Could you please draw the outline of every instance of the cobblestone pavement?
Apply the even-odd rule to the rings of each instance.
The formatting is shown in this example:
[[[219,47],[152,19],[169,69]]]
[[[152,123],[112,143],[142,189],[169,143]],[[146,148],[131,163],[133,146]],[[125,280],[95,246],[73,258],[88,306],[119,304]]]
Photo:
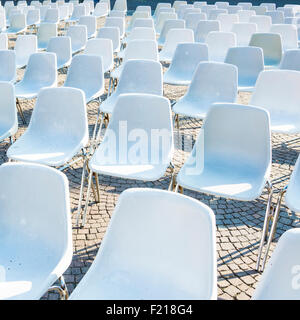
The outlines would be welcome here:
[[[217,231],[218,298],[226,300],[235,299],[250,299],[261,274],[255,271],[255,265],[257,253],[265,212],[267,195],[265,190],[261,197],[255,201],[249,202],[234,201],[185,190],[184,193],[203,202],[212,208],[216,215]],[[147,187],[163,189],[167,189],[170,179],[170,170],[166,173],[164,177],[154,182],[134,181],[99,175],[101,202],[95,203],[92,192],[87,218],[87,222],[84,228],[77,228],[75,212],[78,202],[82,168],[81,162],[64,171],[69,179],[73,229],[73,259],[71,264],[64,275],[69,292],[73,290],[87,271],[94,259],[109,222],[120,193],[130,187]],[[273,155],[272,180],[284,176],[289,177],[294,167],[299,150],[300,135],[289,136],[291,135],[273,134],[272,139]],[[270,249],[271,254],[278,239],[283,232],[293,227],[300,226],[300,215],[292,212],[284,206],[283,202],[275,240]],[[201,126],[202,122],[187,118],[181,118],[180,122],[181,132],[192,135],[195,140]],[[164,95],[171,99],[177,100],[186,92],[186,88],[164,85]],[[174,157],[174,162],[176,173],[181,168],[188,153],[181,151],[177,142]],[[97,103],[90,103],[87,107],[90,133],[91,135],[97,114]],[[28,123],[36,100],[21,101]],[[3,141],[0,145],[0,164],[7,162],[6,151],[9,144]],[[247,104],[251,94],[244,93],[239,95],[238,102]],[[26,128],[19,120],[19,129],[15,138],[19,138],[24,132]],[[59,72],[59,86],[63,84],[67,71]],[[59,299],[56,293],[48,293],[42,299]],[[275,184],[275,188],[279,189],[286,185],[287,181]],[[18,80],[22,77],[24,70],[18,70]],[[15,38],[10,39],[10,48],[14,45]],[[108,78],[106,78],[106,93],[108,86]],[[99,20],[99,26],[103,24],[103,20]],[[105,99],[106,95],[101,98]]]

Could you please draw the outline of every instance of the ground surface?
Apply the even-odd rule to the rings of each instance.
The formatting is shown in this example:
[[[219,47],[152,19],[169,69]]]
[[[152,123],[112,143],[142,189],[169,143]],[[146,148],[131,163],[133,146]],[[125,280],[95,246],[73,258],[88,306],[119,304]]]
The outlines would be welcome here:
[[[195,198],[210,206],[215,212],[217,224],[218,297],[222,299],[250,299],[261,274],[255,271],[256,256],[262,228],[266,205],[266,189],[260,198],[251,202],[244,202],[228,200],[185,190],[185,194]],[[101,197],[100,203],[95,203],[92,193],[91,203],[88,210],[87,222],[84,228],[76,228],[75,212],[78,202],[82,168],[82,163],[78,163],[65,171],[69,180],[70,188],[73,229],[73,240],[74,250],[72,263],[64,275],[69,291],[73,290],[89,268],[95,257],[104,235],[120,193],[129,187],[147,187],[163,189],[167,189],[169,183],[170,171],[161,179],[155,182],[132,181],[106,176],[99,176]],[[299,141],[300,135],[295,136],[272,134],[273,153],[272,180],[284,176],[289,177],[294,167],[299,151]],[[272,252],[277,240],[283,232],[293,227],[300,226],[300,216],[282,206],[275,240],[272,246]],[[182,118],[180,122],[181,130],[186,134],[192,135],[195,141],[202,122],[187,118]],[[171,99],[177,99],[184,95],[187,88],[164,85],[164,95]],[[188,153],[180,150],[182,146],[176,144],[174,160],[176,173],[180,169],[184,162]],[[97,112],[97,106],[94,102],[88,105],[88,114],[90,133],[92,132]],[[28,123],[35,104],[35,100],[21,101]],[[8,143],[0,143],[0,164],[7,161],[6,152]],[[239,94],[238,102],[244,104],[248,103],[251,94]],[[20,137],[27,128],[19,120],[19,129],[15,138]],[[63,85],[66,75],[66,71],[59,73],[59,86]],[[45,294],[44,299],[58,299],[57,295],[53,293]],[[279,189],[286,185],[288,180],[280,184],[275,184],[275,188]],[[22,77],[24,70],[18,70],[18,80]],[[15,37],[11,37],[10,47],[14,46]],[[103,20],[99,20],[99,26],[103,25]],[[106,93],[108,86],[108,77],[106,83]],[[106,95],[102,95],[104,100]]]

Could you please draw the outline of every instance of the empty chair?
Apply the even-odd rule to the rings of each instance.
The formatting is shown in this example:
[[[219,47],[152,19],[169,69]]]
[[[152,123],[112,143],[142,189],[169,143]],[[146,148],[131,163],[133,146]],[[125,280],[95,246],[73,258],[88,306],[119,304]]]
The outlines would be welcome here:
[[[112,17],[107,17],[105,21],[104,27],[118,27],[119,29],[120,34],[120,38],[123,38],[125,34],[125,20],[124,18]]]
[[[16,79],[16,54],[14,50],[0,50],[0,81],[5,81],[9,82],[14,83]]]
[[[4,33],[0,33],[0,50],[7,50],[8,48],[8,38],[7,34]]]
[[[184,19],[185,13],[187,10],[191,9],[193,11],[195,10],[199,12],[200,9],[196,8],[191,4],[187,4],[183,5],[180,5],[180,6],[177,12],[179,20],[180,19]],[[175,10],[173,7],[173,12],[175,12]]]
[[[157,14],[161,8],[171,8],[171,4],[169,3],[157,3],[153,16],[154,18],[158,16]]]
[[[201,12],[206,13],[206,14],[209,18],[209,14],[211,10],[213,10],[217,9],[217,6],[215,5],[205,5],[201,7]],[[221,10],[226,10],[224,9],[218,9]]]
[[[1,266],[4,272],[1,282],[0,291],[0,299],[19,300],[39,300],[49,290],[59,290],[61,298],[67,299],[68,293],[63,278],[63,274],[70,265],[72,258],[72,229],[70,211],[69,185],[67,177],[62,173],[52,168],[35,164],[17,163],[6,163],[0,166],[1,211],[1,240],[3,247],[0,252]],[[59,278],[59,285],[52,286]]]
[[[189,14],[194,14],[192,13],[196,14],[194,13],[198,14],[201,13],[201,10],[193,7],[194,8],[186,8],[188,9],[184,10],[184,14],[182,18],[186,21]],[[206,14],[204,12],[202,16],[206,16],[204,17],[207,18]]]
[[[39,9],[40,11],[40,19],[42,23],[44,21],[47,10],[51,8],[51,6],[49,5],[44,5]]]
[[[243,47],[236,47],[228,49],[227,55],[225,59],[225,63],[236,65],[238,69],[238,91],[252,91],[254,88],[259,74],[264,70],[264,66],[263,53],[262,49],[257,47],[250,47],[247,46]]]
[[[78,24],[81,25],[85,25],[87,28],[87,34],[88,38],[91,38],[96,36],[97,28],[97,21],[96,17],[92,16],[83,16],[79,18],[79,20]]]
[[[272,20],[272,24],[283,24],[284,22],[284,13],[280,11],[266,11],[265,15],[268,16],[270,16]]]
[[[159,54],[159,60],[162,61],[167,62],[171,62],[177,45],[179,43],[183,43],[194,42],[194,35],[193,30],[189,29],[171,28],[168,32],[166,36],[165,44]]]
[[[44,18],[43,22],[48,23],[56,23],[56,25],[59,21],[59,10],[56,8],[51,8],[47,10]]]
[[[126,13],[127,11],[127,0],[116,0],[113,7],[113,10],[118,10],[122,11]]]
[[[101,57],[102,58],[103,72],[107,72],[111,71],[114,67],[113,45],[112,40],[108,39],[105,39],[97,38],[95,39],[89,39],[87,43],[84,52],[84,54],[93,55],[97,55]]]
[[[232,27],[231,32],[235,33],[237,42],[237,46],[248,46],[251,38],[253,34],[257,32],[257,25],[254,23],[234,23]]]
[[[115,91],[104,101],[100,104],[100,111],[104,114],[108,114],[112,113],[117,100],[120,94],[131,93],[145,93],[159,95],[163,95],[163,81],[162,68],[160,63],[155,61],[147,60],[128,60],[125,64],[117,86]]]
[[[243,10],[241,6],[235,5],[229,5],[227,8],[228,14],[235,14],[239,11]]]
[[[215,5],[218,7],[216,8],[225,9],[229,6],[229,2],[218,1],[216,3],[215,1]]]
[[[300,118],[298,114],[299,90],[297,89],[300,77],[300,73],[298,71],[290,70],[268,70],[260,73],[250,102],[253,105],[262,106],[270,112],[271,126],[272,131],[281,133],[292,134],[300,133]]]
[[[299,289],[299,273],[300,257],[298,247],[299,249],[300,237],[300,228],[292,228],[284,233],[280,238],[270,259],[266,267],[266,268],[258,282],[257,286],[252,297],[255,300],[300,300]]]
[[[137,6],[136,8],[136,12],[139,11],[148,12],[150,17],[151,15],[151,6]]]
[[[43,50],[47,48],[49,41],[51,37],[57,37],[58,35],[57,25],[54,23],[41,23],[38,29],[37,35],[38,45],[38,49],[39,49]]]
[[[95,55],[83,54],[73,56],[71,64],[68,70],[67,77],[64,84],[64,87],[71,87],[81,89],[85,94],[85,100],[88,104],[90,101],[98,99],[104,92],[104,74],[103,70],[102,57]]]
[[[284,193],[286,190],[285,202],[288,207],[293,211],[298,213],[299,211],[300,213],[300,203],[298,195],[299,193],[300,188],[299,184],[300,164],[300,157],[298,156],[296,163],[288,184],[287,187],[282,190]]]
[[[262,6],[266,8],[267,10],[268,11],[272,11],[276,10],[276,4],[274,3],[261,3],[260,6]]]
[[[32,9],[30,10],[29,10],[26,16],[26,22],[27,26],[35,26],[39,25],[41,21],[40,18],[40,10],[38,9]]]
[[[228,14],[228,11],[225,9],[212,9],[212,11],[211,9],[207,15],[208,20],[216,20],[219,15],[222,14]]]
[[[167,33],[170,29],[174,28],[178,29],[179,28],[185,28],[185,21],[182,19],[168,19],[170,20],[165,20],[163,27],[160,34],[159,38],[157,39],[158,45],[163,46],[165,42]]]
[[[216,19],[217,20],[220,22],[220,31],[226,32],[230,32],[234,23],[238,23],[239,22],[239,18],[237,14],[219,14]]]
[[[68,67],[70,65],[72,58],[71,38],[67,36],[61,36],[57,37],[51,37],[48,44],[47,48],[47,52],[52,52],[56,54],[57,60],[57,69],[60,69],[64,67]]]
[[[267,111],[261,108],[256,107],[230,103],[216,103],[211,106],[191,153],[189,157],[177,175],[177,183],[176,190],[181,187],[203,193],[240,201],[252,201],[258,198],[261,194],[270,176],[271,164],[271,141],[269,123],[269,115]]]
[[[194,73],[193,77],[186,94],[172,107],[177,119],[177,124],[179,128],[179,115],[183,115],[199,119],[204,119],[211,106],[212,103],[219,102],[235,102],[237,96],[238,80],[238,70],[236,66],[228,64],[215,62],[200,62]]]
[[[16,66],[17,68],[21,68],[27,65],[30,55],[37,52],[37,37],[34,35],[18,35],[15,45],[14,49],[16,54]]]
[[[236,39],[236,35],[232,32],[224,32],[213,31],[209,32],[206,38],[205,42],[208,46],[209,54],[209,61],[224,62],[228,49],[232,47],[236,47],[237,42]]]
[[[88,141],[88,127],[85,100],[83,91],[76,88],[58,87],[60,88],[43,88],[38,94],[35,106],[33,110],[30,122],[26,131],[7,151],[8,158],[18,161],[34,162],[51,166],[60,167],[66,164],[84,148]]]
[[[73,26],[69,26],[69,27],[66,34],[68,36],[71,38],[71,42],[72,52],[73,54],[78,52],[84,49],[86,45],[88,37],[87,34],[87,29],[86,25],[71,25]]]
[[[6,18],[5,13],[0,13],[0,30],[2,33],[5,29],[6,31]]]
[[[95,16],[101,18],[99,17],[104,17],[108,15],[109,11],[108,3],[100,2],[98,2],[95,7],[93,14]]]
[[[198,299],[205,300],[217,298],[217,282],[215,242],[216,235],[214,214],[210,208],[195,199],[166,191],[155,189],[142,189],[128,189],[121,194],[114,212],[114,217],[104,238],[103,244],[89,270],[70,296],[70,300],[103,299]],[[122,272],[127,275],[116,284],[113,280],[115,274],[120,274],[119,260],[122,265]],[[184,244],[177,235],[179,233],[185,238]],[[187,227],[181,230],[183,218]],[[188,274],[182,275],[183,270],[189,270]],[[136,222],[134,227],[129,223],[131,220]],[[122,240],[118,236],[122,229]],[[157,220],[161,221],[157,228]],[[172,225],[168,222],[172,220]],[[157,246],[161,250],[156,250]]]
[[[241,9],[243,10],[252,10],[252,3],[250,2],[239,2],[237,5],[243,8]]]
[[[127,33],[131,31],[133,27],[133,25],[136,19],[141,18],[149,18],[150,16],[151,15],[147,12],[143,11],[135,11],[132,16],[128,26],[126,30]]]
[[[156,34],[154,30],[155,29],[144,27],[136,27],[134,28],[133,28],[130,34],[123,40],[123,44],[125,44],[131,41],[140,39],[141,40],[152,40],[156,41]],[[122,54],[126,50],[122,50],[118,55],[118,56],[123,58]]]
[[[283,50],[285,51],[290,49],[294,49],[298,48],[298,35],[297,28],[295,25],[289,24],[273,24],[270,29],[271,34],[272,33],[277,33],[281,35],[282,45]]]
[[[19,13],[21,14],[15,14],[11,16],[10,20],[10,24],[9,28],[3,31],[4,32],[10,34],[16,34],[20,33],[25,32],[27,27],[26,24],[26,18],[25,14]]]
[[[257,32],[262,33],[264,33],[269,32],[272,24],[272,20],[271,17],[263,15],[254,15],[249,18],[249,23],[255,23],[257,26]]]
[[[59,13],[59,20],[62,21],[67,20],[69,17],[69,6],[67,5],[61,5],[58,7]]]
[[[90,171],[88,181],[88,188],[85,209],[83,215],[83,225],[85,224],[91,181],[93,173],[129,179],[148,181],[154,181],[159,179],[164,176],[166,170],[171,164],[174,149],[173,142],[173,131],[171,113],[172,113],[169,100],[165,97],[151,94],[122,94],[117,99],[113,114],[102,142],[93,155],[88,164]],[[124,123],[126,123],[126,131],[135,138],[123,139],[113,139],[114,136],[119,137],[124,128]],[[112,148],[116,148],[115,156],[106,152]],[[139,136],[141,141],[138,147],[136,140]],[[81,201],[79,203],[78,218],[80,213]],[[149,142],[148,137],[152,138]],[[138,148],[139,152],[134,148]]]
[[[154,31],[154,22],[152,18],[147,18],[141,19],[143,18],[139,18],[135,20],[133,24],[132,29],[136,28],[137,27],[141,27],[152,28]]]
[[[300,50],[298,49],[290,49],[292,50],[287,50],[283,55],[279,68],[282,69],[289,70],[293,70],[300,71]]]
[[[113,51],[115,52],[119,52],[120,50],[120,32],[118,27],[103,27],[99,29],[96,37],[99,38],[111,39],[113,43]]]
[[[198,22],[202,20],[206,20],[207,19],[206,14],[202,13],[190,13],[186,16],[185,20],[186,24],[186,28],[189,28],[193,30],[195,34],[198,24]]]
[[[181,4],[182,5],[186,5],[187,3],[187,1],[176,0],[173,2],[173,6],[172,6],[175,10],[177,12]]]
[[[112,10],[111,12],[110,10],[109,16],[112,17],[118,17],[125,18],[126,14],[122,11],[116,10]]]
[[[177,14],[175,13],[160,13],[160,15],[159,15],[156,23],[155,26],[156,33],[159,35],[161,32],[163,28],[164,22],[167,20],[173,19],[177,19]]]
[[[280,64],[282,56],[282,46],[281,37],[279,34],[271,33],[257,33],[253,34],[249,43],[249,46],[260,47],[263,49],[264,57],[264,65],[267,67],[276,67]]]
[[[251,16],[256,15],[256,12],[253,10],[244,10],[237,12],[237,13],[239,20],[239,22],[244,23],[248,23]]]
[[[195,34],[195,41],[198,42],[204,43],[209,32],[214,31],[220,31],[220,22],[216,20],[204,20],[198,22],[197,27]]]
[[[66,20],[66,23],[74,23],[78,22],[79,18],[82,16],[88,15],[86,13],[86,9],[84,5],[82,4],[77,4],[79,5],[74,5],[74,8],[72,14],[70,18]]]
[[[262,6],[253,6],[252,5],[251,10],[255,11],[256,15],[264,15],[267,10],[267,8]]]
[[[170,66],[164,75],[164,83],[175,85],[189,85],[192,80],[195,71],[198,65],[202,61],[208,61],[208,48],[206,44],[196,43],[179,43],[177,46]]]
[[[12,143],[12,136],[17,132],[18,128],[18,122],[16,104],[14,85],[6,81],[1,81],[0,84],[0,123],[0,142],[5,139],[9,138]]]
[[[194,1],[194,3],[193,3],[195,8],[202,8],[202,7],[207,5],[207,2],[205,1]]]

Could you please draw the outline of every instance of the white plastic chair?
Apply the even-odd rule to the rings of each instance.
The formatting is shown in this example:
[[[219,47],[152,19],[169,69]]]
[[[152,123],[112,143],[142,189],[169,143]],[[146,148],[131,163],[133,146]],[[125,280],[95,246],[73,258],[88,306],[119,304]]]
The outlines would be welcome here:
[[[173,28],[179,29],[177,28],[184,29],[185,27],[185,21],[182,19],[168,19],[170,20],[165,20],[164,24],[159,37],[157,40],[159,46],[163,46],[165,44],[166,36],[169,30]]]
[[[88,181],[88,187],[85,207],[82,224],[84,225],[86,220],[86,213],[89,200],[89,196],[91,184],[91,180],[93,173],[129,179],[148,181],[154,181],[159,179],[165,175],[166,170],[170,165],[172,160],[174,147],[173,140],[172,113],[169,100],[165,97],[151,94],[123,94],[118,97],[113,113],[106,132],[103,141],[95,151],[88,163],[90,170]],[[122,123],[125,123],[130,136],[133,135],[135,138],[131,138],[123,140],[118,138],[113,140],[112,136],[119,137],[122,131]],[[132,152],[136,142],[137,137],[141,137],[140,148],[144,149],[139,152]],[[115,156],[111,153],[107,154],[107,150],[111,148],[116,148]],[[81,205],[81,196],[80,198],[77,219],[77,224],[80,213]],[[159,142],[160,138],[154,137],[154,131],[161,136],[162,143]],[[173,175],[170,182],[173,183]],[[148,143],[148,136],[151,139]],[[98,200],[100,196],[98,192]],[[83,187],[82,183],[81,192]]]
[[[88,39],[87,29],[86,25],[70,25],[68,29],[66,35],[67,37],[68,35],[71,39],[71,41],[72,53],[74,54],[82,50],[84,50],[85,47]]]
[[[168,69],[164,74],[164,83],[175,85],[188,85],[192,82],[193,75],[199,63],[203,61],[208,61],[208,47],[206,44],[194,43],[179,43],[176,48],[172,61]]]
[[[170,10],[171,6],[171,3],[157,3],[153,16],[154,20],[158,15],[158,13],[161,8],[169,8]]]
[[[29,10],[26,16],[26,22],[27,26],[38,26],[40,23],[41,22],[40,17],[40,10],[38,9],[32,9],[30,10]]]
[[[260,73],[259,77],[258,77],[254,91],[251,98],[250,104],[264,107],[264,108],[270,112],[271,126],[272,131],[280,133],[291,134],[300,133],[300,117],[298,114],[299,95],[298,84],[300,80],[300,74],[298,71],[288,70],[268,70]]]
[[[199,21],[203,20],[207,20],[206,14],[204,13],[190,13],[185,16],[186,28],[189,28],[193,30],[195,34]]]
[[[214,31],[220,31],[220,22],[216,20],[204,20],[198,22],[197,27],[195,34],[195,40],[196,42],[205,43],[206,38],[209,32]]]
[[[119,28],[120,36],[121,40],[124,37],[125,33],[125,18],[111,17],[107,17],[105,21],[104,27],[117,27]]]
[[[121,94],[130,93],[143,93],[159,95],[163,95],[163,80],[162,67],[160,63],[155,61],[147,60],[128,60],[124,65],[122,73],[120,77],[118,85],[115,90],[106,100],[101,103],[100,107],[100,111],[104,114],[109,114],[113,112],[116,102],[118,98]]]
[[[59,10],[56,8],[51,8],[46,11],[45,16],[43,22],[46,23],[53,23],[58,24],[59,22]]]
[[[117,10],[112,10],[111,12],[110,10],[109,17],[118,17],[125,18],[126,16],[125,12]]]
[[[209,60],[211,61],[220,62],[224,62],[224,60],[227,54],[228,49],[232,47],[236,47],[237,43],[236,37],[235,33],[231,32],[212,31],[211,30],[206,37],[205,43],[208,45],[209,55]]]
[[[197,14],[201,13],[201,9],[192,7],[193,8],[188,8],[184,10],[183,16],[182,19],[184,19],[186,21],[188,15],[192,13]],[[203,14],[205,17],[206,19],[207,17],[205,13],[204,12]]]
[[[5,13],[0,13],[0,30],[1,32],[5,31],[7,26],[6,25],[6,18]]]
[[[70,18],[66,20],[66,23],[71,24],[69,23],[74,23],[78,22],[79,18],[82,16],[88,15],[86,13],[86,9],[84,5],[82,4],[77,4],[79,5],[74,5],[74,8],[72,14]]]
[[[281,61],[282,55],[282,44],[281,37],[279,34],[273,33],[256,33],[254,34],[253,34],[249,43],[249,46],[260,47],[263,49],[264,55],[264,65],[269,68],[274,67],[278,67]]]
[[[233,24],[239,22],[239,16],[236,14],[219,14],[216,19],[217,20],[220,22],[220,31],[225,32],[231,32]]]
[[[58,35],[57,24],[53,23],[41,23],[38,29],[37,35],[38,45],[38,49],[43,50],[44,50],[47,48],[49,41],[51,37],[57,37]]]
[[[240,201],[252,201],[258,198],[261,194],[269,178],[271,169],[271,140],[269,124],[269,114],[264,109],[256,107],[229,103],[216,103],[211,106],[191,153],[189,157],[177,175],[177,182],[176,191],[180,187],[203,193]]]
[[[156,24],[158,19],[158,18],[161,13],[170,13],[174,14],[176,13],[174,8],[168,7],[169,8],[165,7],[160,8],[158,11],[157,11],[153,17],[153,19],[155,22]]]
[[[173,111],[177,117],[177,115],[182,115],[199,119],[204,119],[212,104],[218,102],[223,102],[234,103],[237,97],[238,83],[238,70],[236,66],[229,64],[214,62],[200,62],[195,71],[187,92],[173,107]],[[177,118],[177,125],[179,126],[179,118]]]
[[[67,36],[60,36],[58,37],[51,37],[48,44],[47,49],[46,51],[55,53],[57,58],[57,68],[58,70],[64,67],[68,67],[70,65],[72,58],[71,38]]]
[[[127,0],[116,0],[113,7],[113,10],[117,10],[124,11],[126,14],[127,12]]]
[[[49,5],[44,5],[39,8],[40,12],[40,19],[42,23],[44,21],[47,10],[51,8],[51,6]]]
[[[298,247],[299,249],[300,237],[300,228],[294,228],[287,231],[281,236],[269,261],[264,272],[259,280],[256,288],[252,297],[255,300],[300,300],[299,281],[299,273],[300,257]]]
[[[241,6],[237,5],[229,5],[227,8],[228,14],[235,14],[239,11],[243,10]]]
[[[1,219],[1,240],[3,247],[0,253],[1,268],[5,271],[0,286],[0,299],[17,300],[38,300],[49,290],[59,291],[61,298],[66,299],[69,295],[63,279],[63,274],[71,264],[72,256],[72,229],[70,211],[69,185],[67,177],[62,173],[52,168],[35,164],[15,163],[6,163],[0,166],[0,188],[2,196],[0,213]],[[58,278],[60,282],[59,286],[51,287]]]
[[[34,35],[18,35],[15,45],[14,49],[16,54],[16,67],[18,68],[22,68],[27,65],[30,55],[37,52],[38,48],[37,47],[37,37]]]
[[[155,29],[157,34],[159,35],[161,32],[163,28],[163,26],[166,20],[175,19],[177,19],[177,14],[175,13],[161,12],[163,13],[160,13],[155,24]]]
[[[176,28],[172,28],[167,32],[165,43],[162,49],[159,54],[159,60],[165,62],[171,62],[177,45],[179,43],[193,43],[194,41],[194,34],[193,30],[189,29]]]
[[[266,8],[267,10],[268,11],[272,11],[276,10],[276,4],[274,3],[261,3],[260,6],[262,6]]]
[[[79,18],[79,20],[78,24],[81,25],[85,25],[87,28],[87,34],[88,38],[92,38],[96,36],[97,30],[97,21],[96,17],[92,16],[83,16]]]
[[[225,9],[212,9],[212,11],[211,9],[207,15],[207,19],[210,20],[216,20],[219,14],[228,14],[228,11]]]
[[[180,5],[186,5],[187,3],[187,1],[177,0],[175,0],[173,3],[172,7],[174,8],[176,13],[178,12]]]
[[[217,299],[216,244],[215,217],[211,209],[195,199],[166,191],[155,189],[142,189],[130,189],[123,192],[119,199],[110,224],[100,249],[91,267],[70,296],[70,300],[103,299],[181,299],[195,299],[200,300]],[[122,278],[117,283],[112,280],[122,272]],[[182,223],[183,219],[186,227],[182,232]],[[185,241],[180,241],[179,233],[184,237]],[[129,222],[136,221],[134,226]],[[122,240],[118,235],[122,232]],[[160,220],[159,227],[156,220]]]
[[[272,24],[284,24],[284,16],[283,12],[279,11],[266,11],[265,15],[268,16],[270,16],[272,20]]]
[[[184,19],[184,18],[186,11],[191,9],[193,11],[195,10],[199,12],[199,10],[202,11],[198,8],[193,8],[195,7],[191,4],[187,4],[183,5],[180,5],[178,10],[177,13],[179,19]],[[175,12],[176,13],[174,8],[173,7],[173,12]]]
[[[242,7],[242,10],[252,10],[252,3],[250,2],[241,2],[237,3],[237,5]]]
[[[249,18],[249,23],[255,23],[257,26],[257,32],[261,33],[265,33],[269,32],[272,24],[272,20],[271,17],[263,15],[254,15]]]
[[[207,1],[194,1],[194,3],[193,3],[195,8],[200,8],[201,10],[202,7],[207,5]]]
[[[113,43],[113,51],[115,52],[119,52],[120,50],[120,35],[119,28],[117,27],[103,27],[98,30],[98,32],[96,38],[100,38],[111,39]]]
[[[152,13],[151,10],[151,6],[140,5],[136,7],[136,12],[141,11],[150,13],[149,14],[150,17]]]
[[[71,87],[81,89],[85,94],[85,100],[87,104],[93,100],[98,100],[100,96],[104,93],[104,74],[103,70],[102,57],[95,55],[84,54],[80,54],[73,57],[70,67],[69,67],[66,79],[64,83],[64,87]]]
[[[113,45],[113,44],[111,39],[105,39],[97,38],[95,39],[89,39],[87,43],[84,52],[84,54],[101,56],[102,60],[103,68],[103,73],[110,72],[114,67]]]
[[[215,5],[218,7],[216,8],[225,9],[229,6],[229,2],[220,1],[216,1],[218,2],[215,2]]]
[[[227,53],[227,55],[225,59],[225,63],[236,65],[238,69],[238,91],[253,91],[257,79],[260,73],[264,70],[264,66],[263,53],[262,49],[257,47],[250,47],[246,46],[244,47],[240,47],[230,48]]]
[[[66,164],[86,146],[89,138],[87,116],[84,93],[82,90],[75,88],[60,87],[58,88],[44,88],[39,91],[34,109],[27,129],[23,135],[8,149],[7,154],[8,158],[18,161],[33,162],[51,166],[60,167]]]
[[[7,50],[8,48],[8,37],[6,33],[0,33],[0,50]]]
[[[99,3],[106,3],[108,7],[108,14],[111,10],[111,1],[109,0],[100,0]],[[96,7],[98,3],[97,3],[95,7],[96,10]]]
[[[14,50],[0,50],[0,81],[5,81],[9,82],[14,83],[16,79],[16,54]]]
[[[136,19],[141,18],[146,19],[144,18],[149,18],[150,16],[151,15],[147,12],[143,11],[135,11],[131,17],[129,24],[126,30],[127,34],[128,33],[132,30],[133,26],[134,23]]]
[[[93,14],[94,16],[99,17],[104,17],[108,15],[109,11],[108,3],[100,2],[98,2],[95,7]]]
[[[300,159],[299,155],[294,168],[294,169],[290,178],[290,180],[286,188],[285,187],[286,192],[285,201],[286,205],[293,211],[299,213],[300,211],[299,191],[300,189],[299,181],[300,171]]]
[[[124,38],[123,43],[124,44],[126,44],[134,40],[149,40],[156,41],[156,34],[154,30],[154,29],[146,27],[134,27],[131,32],[128,36],[129,37]],[[124,56],[124,51],[126,50],[122,50],[118,55],[119,58],[123,58]]]
[[[141,19],[143,18],[139,18],[135,20],[133,24],[132,29],[136,28],[137,27],[141,27],[152,28],[154,31],[154,22],[152,18],[147,18]]]
[[[251,16],[256,15],[256,12],[253,10],[244,10],[237,12],[237,14],[239,18],[239,22],[244,23],[249,23],[249,20]]]
[[[216,5],[208,4],[201,7],[201,12],[206,13],[209,18],[209,13],[212,9],[213,10],[217,9],[217,6]],[[220,10],[222,10],[221,8]]]
[[[64,21],[68,19],[69,17],[69,6],[67,5],[61,5],[58,7],[59,13],[59,19],[60,21]]]
[[[300,71],[300,49],[293,49],[285,51],[280,64],[279,69],[292,70]]]
[[[12,136],[17,132],[18,128],[18,120],[17,115],[16,102],[14,86],[10,83],[6,81],[2,82],[1,80],[0,85],[0,124],[0,142],[5,139],[10,138],[10,142],[12,143]]]
[[[250,41],[253,34],[257,32],[257,25],[254,23],[234,23],[232,26],[231,32],[235,33],[237,42],[237,46],[248,46]]]
[[[252,5],[251,10],[255,11],[256,15],[264,15],[267,10],[267,8],[266,7],[255,5],[257,6],[253,6]]]
[[[270,29],[271,34],[272,33],[277,33],[281,35],[282,45],[283,51],[289,50],[290,49],[294,49],[298,48],[298,35],[297,28],[295,25],[289,24],[273,24]]]
[[[25,14],[21,14],[15,14],[11,16],[10,21],[10,27],[7,29],[2,32],[4,32],[8,34],[17,34],[25,32],[27,28],[26,23],[26,18]]]

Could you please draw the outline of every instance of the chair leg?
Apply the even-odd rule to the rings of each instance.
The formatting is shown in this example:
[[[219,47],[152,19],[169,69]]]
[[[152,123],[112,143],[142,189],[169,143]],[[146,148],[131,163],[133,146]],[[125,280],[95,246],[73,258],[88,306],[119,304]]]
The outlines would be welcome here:
[[[79,221],[80,213],[82,205],[83,191],[85,179],[85,175],[86,167],[87,160],[85,160],[83,166],[81,181],[81,185],[80,190],[79,200],[77,212],[77,219],[76,223],[77,227],[79,225]]]
[[[108,97],[109,96],[113,93],[112,92],[113,79],[111,76],[109,80]]]
[[[97,197],[96,202],[99,203],[100,203],[100,194],[99,179],[98,175],[95,171],[94,173],[94,176],[96,184],[96,189]]]
[[[256,266],[256,270],[259,271],[260,263],[262,252],[263,246],[267,235],[270,219],[272,215],[272,204],[273,190],[272,185],[269,181],[267,186],[268,190],[268,199],[264,222],[262,234],[258,251],[258,254]]]
[[[281,204],[283,196],[286,191],[285,187],[279,194],[276,206],[273,218],[273,221],[267,243],[266,250],[262,264],[261,272],[262,271],[263,271],[265,266],[268,255],[269,250],[271,245],[271,243],[275,235],[277,224],[279,217]]]
[[[93,173],[90,169],[88,180],[88,186],[86,200],[85,206],[83,214],[83,217],[82,226],[84,226],[86,221],[86,215],[89,201],[91,185],[92,181],[92,175]]]
[[[170,164],[171,170],[171,174],[170,183],[168,189],[168,191],[173,191],[174,189],[175,179],[174,170],[174,166],[171,162]]]
[[[16,102],[17,108],[18,110],[23,123],[24,124],[26,125],[27,123],[24,115],[23,112],[21,105],[18,98],[16,98]]]
[[[62,276],[58,279],[60,283],[60,284],[56,286],[52,286],[47,290],[48,292],[52,291],[56,291],[58,292],[60,296],[60,300],[67,300],[69,297],[69,295],[66,284],[65,285],[64,277]]]

